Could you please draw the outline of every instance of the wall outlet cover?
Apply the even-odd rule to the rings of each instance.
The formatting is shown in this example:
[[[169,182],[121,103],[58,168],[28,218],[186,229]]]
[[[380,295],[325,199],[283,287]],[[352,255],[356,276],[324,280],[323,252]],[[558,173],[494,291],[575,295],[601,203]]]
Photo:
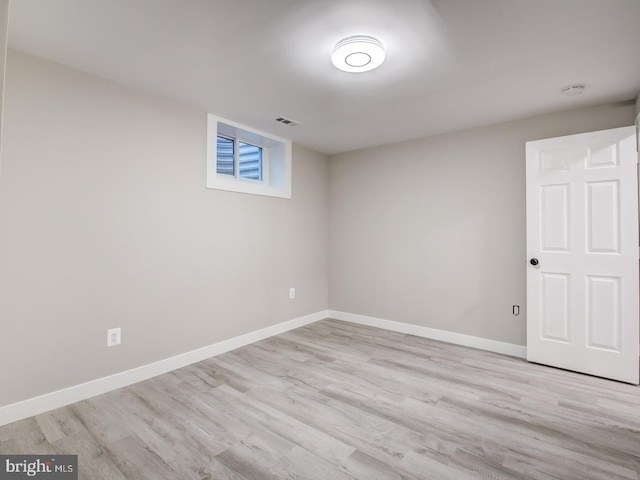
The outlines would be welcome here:
[[[118,345],[120,345],[121,341],[121,328],[115,328],[107,330],[107,346],[110,347]]]

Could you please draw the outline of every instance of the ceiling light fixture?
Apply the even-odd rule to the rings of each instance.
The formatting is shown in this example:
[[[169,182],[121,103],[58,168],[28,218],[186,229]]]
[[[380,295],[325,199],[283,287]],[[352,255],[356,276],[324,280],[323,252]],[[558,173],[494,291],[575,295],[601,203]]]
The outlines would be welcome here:
[[[368,36],[352,36],[342,40],[337,44],[331,57],[331,61],[335,67],[346,72],[355,73],[370,71],[380,66],[385,61],[385,52],[380,41],[375,38]]]

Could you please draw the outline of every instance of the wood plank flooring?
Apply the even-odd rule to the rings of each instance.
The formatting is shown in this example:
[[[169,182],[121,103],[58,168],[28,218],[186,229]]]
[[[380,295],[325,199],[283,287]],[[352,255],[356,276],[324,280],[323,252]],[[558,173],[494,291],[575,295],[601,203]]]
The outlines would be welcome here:
[[[327,319],[149,380],[0,428],[0,452],[26,454],[79,454],[80,479],[218,480],[265,479],[337,480],[428,479],[640,479],[640,388],[528,363],[519,359],[392,332]]]

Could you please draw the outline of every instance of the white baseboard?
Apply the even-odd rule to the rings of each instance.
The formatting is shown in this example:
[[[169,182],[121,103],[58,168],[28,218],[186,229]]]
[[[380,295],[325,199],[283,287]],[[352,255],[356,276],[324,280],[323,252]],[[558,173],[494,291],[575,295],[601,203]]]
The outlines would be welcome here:
[[[325,310],[268,327],[156,362],[112,375],[15,403],[0,408],[0,426],[55,409],[151,378],[279,334],[328,318],[404,333],[518,357],[526,358],[526,347],[497,341],[414,325],[367,316],[331,310]]]
[[[258,330],[153,363],[60,390],[15,403],[0,408],[0,426],[4,425],[77,402],[98,395],[148,379],[235,349],[285,332],[300,327],[328,318],[329,312],[325,310]]]
[[[522,358],[526,358],[526,347],[519,345],[507,343],[436,329],[373,317],[350,313],[330,310],[329,313],[329,318],[404,333],[460,345],[494,352]]]

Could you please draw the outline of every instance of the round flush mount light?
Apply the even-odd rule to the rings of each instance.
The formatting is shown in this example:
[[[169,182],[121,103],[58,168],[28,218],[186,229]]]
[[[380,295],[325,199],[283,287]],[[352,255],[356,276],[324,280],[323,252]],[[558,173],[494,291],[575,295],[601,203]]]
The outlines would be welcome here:
[[[575,84],[577,85],[572,85],[564,88],[562,89],[562,93],[567,96],[574,96],[581,95],[585,90],[585,85],[583,84]]]
[[[331,57],[331,61],[335,67],[346,72],[355,73],[370,71],[380,66],[383,62],[385,58],[385,52],[380,41],[370,36],[352,36],[342,40],[337,44]]]

